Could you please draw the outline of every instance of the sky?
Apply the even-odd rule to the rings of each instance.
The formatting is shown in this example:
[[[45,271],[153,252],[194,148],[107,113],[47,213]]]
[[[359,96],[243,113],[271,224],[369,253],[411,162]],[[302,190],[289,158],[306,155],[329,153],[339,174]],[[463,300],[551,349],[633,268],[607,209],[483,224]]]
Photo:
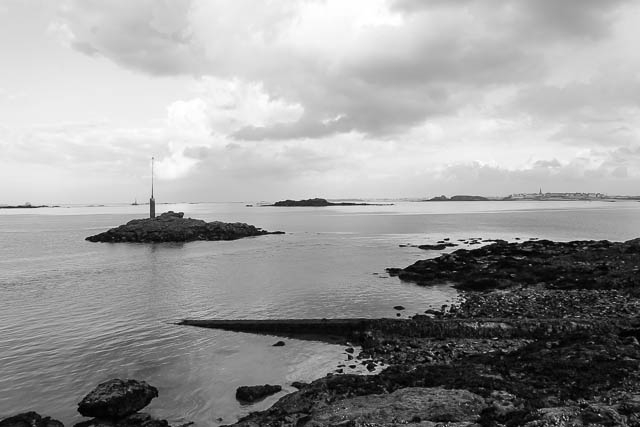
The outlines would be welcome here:
[[[617,0],[262,0],[1,0],[0,13],[0,203],[109,203],[142,201],[149,197],[151,156],[155,158],[155,194],[157,202],[240,201],[271,201],[289,198],[392,198],[463,194],[499,196],[523,192],[593,192],[640,195],[640,2]]]

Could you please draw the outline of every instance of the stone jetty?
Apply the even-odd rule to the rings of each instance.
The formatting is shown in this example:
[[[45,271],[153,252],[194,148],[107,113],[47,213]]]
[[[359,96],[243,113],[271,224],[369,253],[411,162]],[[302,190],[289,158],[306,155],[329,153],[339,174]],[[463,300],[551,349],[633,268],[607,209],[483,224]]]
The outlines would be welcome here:
[[[133,220],[128,223],[99,234],[87,237],[86,240],[93,242],[139,242],[143,243],[166,242],[186,242],[200,240],[216,241],[221,240],[234,240],[246,237],[274,234],[283,234],[283,232],[269,232],[245,223],[227,223],[218,221],[208,222],[201,220],[189,218],[184,218],[184,213],[170,211],[153,218],[139,219]]]

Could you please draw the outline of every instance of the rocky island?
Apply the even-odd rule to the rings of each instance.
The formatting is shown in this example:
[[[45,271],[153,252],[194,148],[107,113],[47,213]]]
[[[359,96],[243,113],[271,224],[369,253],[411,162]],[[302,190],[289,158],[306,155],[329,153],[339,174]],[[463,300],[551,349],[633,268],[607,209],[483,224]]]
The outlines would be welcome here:
[[[492,200],[486,197],[474,195],[455,195],[449,198],[444,195],[439,196],[433,197],[424,201],[487,201]]]
[[[334,203],[322,198],[312,198],[314,199],[294,200],[289,199],[281,201],[276,202],[271,205],[261,205],[264,206],[289,207],[315,207],[338,206],[389,206],[393,204],[376,204],[364,203],[346,202],[342,202]]]
[[[308,384],[296,383],[297,391],[283,397],[267,410],[250,414],[237,422],[235,426],[474,426],[640,426],[640,238],[624,242],[592,241],[554,242],[543,240],[514,243],[498,241],[473,250],[462,249],[403,268],[389,270],[403,280],[422,285],[450,282],[462,291],[461,302],[406,319],[300,319],[260,321],[184,321],[183,324],[304,338],[305,334],[330,341],[342,338],[346,361],[333,373]],[[362,364],[374,375],[357,375],[349,372]],[[354,354],[353,344],[361,345],[362,352]]]
[[[246,237],[270,234],[283,234],[283,232],[269,232],[245,223],[226,223],[218,221],[208,222],[190,218],[185,218],[182,212],[169,211],[154,218],[137,219],[120,226],[99,234],[87,237],[86,240],[93,242],[141,242],[145,243],[158,242],[184,242],[200,240],[214,241],[219,240],[234,240]]]

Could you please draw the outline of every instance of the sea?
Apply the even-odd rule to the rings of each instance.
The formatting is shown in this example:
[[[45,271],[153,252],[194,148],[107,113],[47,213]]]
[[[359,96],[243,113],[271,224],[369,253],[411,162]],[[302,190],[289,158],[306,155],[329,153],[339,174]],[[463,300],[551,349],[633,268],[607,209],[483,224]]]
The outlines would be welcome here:
[[[252,411],[265,409],[293,389],[293,381],[310,381],[331,373],[348,359],[344,346],[308,340],[284,339],[286,346],[273,347],[279,337],[221,331],[176,325],[180,319],[263,319],[362,317],[406,317],[458,301],[459,295],[447,282],[424,288],[389,276],[384,268],[407,266],[418,260],[440,255],[411,245],[433,243],[446,238],[461,245],[445,252],[468,247],[458,240],[471,238],[517,240],[544,238],[556,240],[594,239],[627,240],[640,235],[640,203],[632,201],[523,201],[431,202],[389,201],[390,206],[264,207],[251,202],[230,203],[158,204],[157,211],[185,212],[185,216],[209,221],[244,222],[272,231],[285,231],[283,235],[268,235],[231,241],[154,244],[116,243],[89,243],[84,238],[148,214],[148,206],[112,205],[0,210],[0,419],[30,409],[72,425],[85,419],[77,413],[77,403],[99,383],[112,378],[132,378],[146,381],[159,389],[159,396],[144,410],[175,425],[192,421],[199,427],[231,423]],[[284,391],[253,405],[240,405],[234,395],[239,385],[281,384]]]

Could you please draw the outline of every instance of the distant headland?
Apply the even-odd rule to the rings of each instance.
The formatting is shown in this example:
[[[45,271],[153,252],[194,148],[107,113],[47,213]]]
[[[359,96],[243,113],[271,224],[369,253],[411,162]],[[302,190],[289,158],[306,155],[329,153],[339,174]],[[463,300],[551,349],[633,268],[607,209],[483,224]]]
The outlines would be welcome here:
[[[328,200],[321,198],[311,198],[313,199],[295,200],[291,200],[289,199],[281,201],[276,202],[271,205],[261,205],[264,206],[287,207],[315,207],[338,206],[388,206],[393,204],[376,204],[366,203],[344,202],[329,202]]]
[[[45,208],[54,207],[58,207],[60,206],[39,205],[32,205],[31,203],[27,202],[21,205],[0,205],[0,209],[26,209]]]

